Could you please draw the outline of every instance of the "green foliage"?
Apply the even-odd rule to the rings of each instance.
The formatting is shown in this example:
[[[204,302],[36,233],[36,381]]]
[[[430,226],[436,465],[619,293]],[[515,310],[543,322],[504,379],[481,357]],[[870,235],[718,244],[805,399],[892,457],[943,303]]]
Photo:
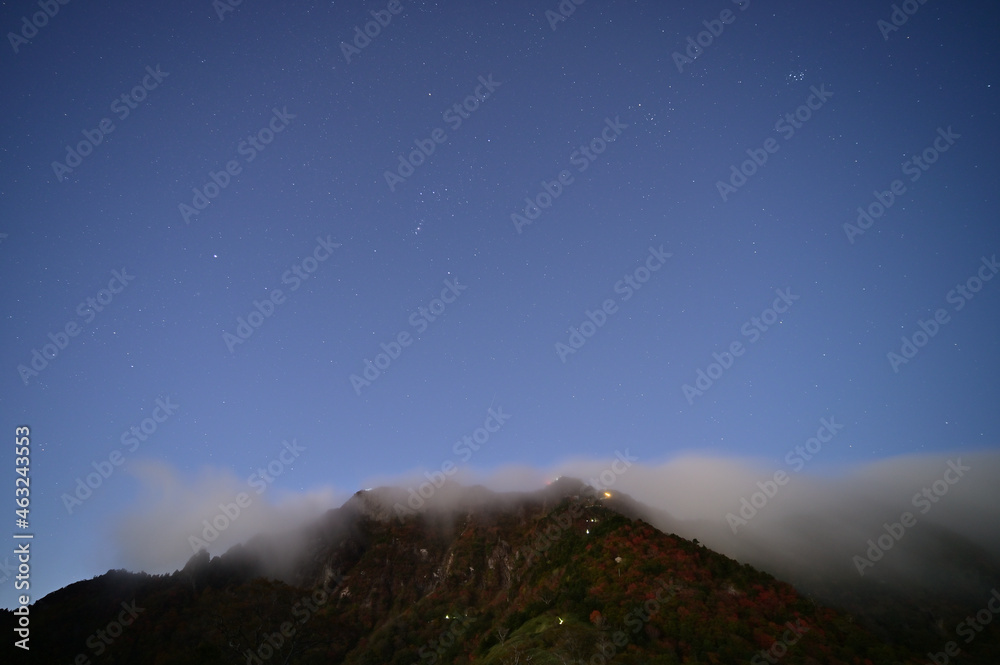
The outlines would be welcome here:
[[[165,577],[116,571],[60,590],[32,607],[33,628],[48,639],[37,644],[37,662],[73,662],[77,653],[87,653],[86,639],[120,613],[120,602],[134,598],[144,610],[139,620],[115,640],[99,663],[247,663],[246,649],[257,650],[285,624],[295,632],[274,649],[269,664],[429,665],[530,663],[540,665],[585,661],[614,645],[614,665],[747,662],[780,635],[789,621],[805,620],[811,628],[782,661],[788,663],[919,663],[919,657],[883,642],[843,614],[817,605],[770,576],[677,536],[662,534],[643,522],[630,520],[592,499],[566,499],[554,507],[528,499],[514,510],[457,515],[445,523],[417,517],[380,523],[360,517],[350,532],[311,554],[321,567],[344,569],[344,583],[319,605],[307,606],[315,590],[261,577],[247,554],[226,560],[195,557],[184,570]],[[525,556],[539,542],[544,550]],[[982,636],[986,654],[991,637]]]

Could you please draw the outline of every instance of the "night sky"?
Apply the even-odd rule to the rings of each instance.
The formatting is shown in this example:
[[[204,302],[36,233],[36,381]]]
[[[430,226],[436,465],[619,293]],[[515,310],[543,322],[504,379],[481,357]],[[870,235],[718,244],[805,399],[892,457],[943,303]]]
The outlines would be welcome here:
[[[30,426],[30,529],[14,526],[15,454],[7,453],[3,501],[8,533],[32,533],[32,600],[73,581],[132,564],[120,526],[183,513],[195,535],[214,505],[243,490],[271,517],[338,505],[350,494],[384,479],[446,469],[554,468],[569,459],[613,459],[618,450],[651,465],[692,454],[775,465],[830,418],[843,427],[808,470],[829,474],[903,455],[948,456],[997,447],[1000,281],[997,177],[1000,7],[990,2],[891,3],[718,0],[680,3],[549,0],[341,3],[184,0],[152,6],[130,2],[52,4],[0,1],[2,104],[0,139],[0,263],[2,267],[0,419],[11,444],[17,426]],[[182,537],[159,571],[178,568],[193,551]],[[0,587],[5,606],[16,602],[8,553]]]

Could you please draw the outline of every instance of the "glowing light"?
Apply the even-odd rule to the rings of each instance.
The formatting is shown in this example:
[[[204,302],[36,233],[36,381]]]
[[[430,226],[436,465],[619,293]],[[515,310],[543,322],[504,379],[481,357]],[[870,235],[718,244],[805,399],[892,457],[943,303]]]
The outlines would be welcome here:
[[[611,496],[612,496],[610,492],[604,492],[604,496],[607,498],[611,498]]]

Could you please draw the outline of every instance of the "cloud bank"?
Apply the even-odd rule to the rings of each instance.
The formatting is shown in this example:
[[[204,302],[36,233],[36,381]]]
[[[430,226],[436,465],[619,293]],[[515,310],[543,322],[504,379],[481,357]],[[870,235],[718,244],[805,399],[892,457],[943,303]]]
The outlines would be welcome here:
[[[171,572],[182,567],[201,546],[214,555],[220,555],[236,544],[243,543],[258,535],[273,536],[295,531],[319,518],[327,510],[341,504],[350,495],[328,487],[304,493],[291,493],[265,483],[251,484],[227,470],[203,469],[195,479],[185,479],[177,469],[165,463],[145,461],[132,463],[129,470],[140,483],[139,499],[109,526],[117,567],[154,573]]]
[[[548,470],[512,465],[492,470],[456,469],[449,479],[466,486],[480,484],[497,491],[535,491],[560,475],[578,477],[614,494],[621,491],[642,504],[642,517],[662,530],[699,541],[706,546],[822,595],[842,582],[885,584],[958,598],[974,598],[1000,581],[1000,454],[990,450],[895,457],[822,474],[794,463],[768,464],[753,460],[687,455],[660,463],[643,463],[620,455],[603,460],[569,460]],[[353,492],[327,488],[299,494],[270,489],[258,496],[245,482],[224,471],[206,471],[194,481],[184,482],[177,471],[163,464],[147,463],[134,470],[143,487],[141,500],[114,525],[113,537],[121,567],[162,573],[182,566],[192,554],[191,536],[206,540],[206,526],[226,524],[220,504],[233,504],[241,492],[253,500],[207,546],[213,556],[258,534],[283,535],[312,521],[328,509],[341,505]],[[367,487],[392,486],[426,492],[441,472],[434,469],[367,480]],[[461,504],[462,492],[440,492],[434,501]]]

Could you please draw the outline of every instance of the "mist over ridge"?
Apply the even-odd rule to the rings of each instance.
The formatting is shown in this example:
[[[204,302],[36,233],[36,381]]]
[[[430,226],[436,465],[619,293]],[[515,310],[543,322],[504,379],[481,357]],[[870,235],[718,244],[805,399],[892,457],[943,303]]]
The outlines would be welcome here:
[[[609,460],[570,460],[547,469],[511,465],[487,471],[459,467],[449,476],[436,469],[368,480],[371,490],[352,493],[326,488],[300,493],[276,490],[261,496],[229,523],[211,542],[204,541],[204,527],[223,512],[219,508],[247,488],[231,474],[204,475],[197,485],[185,485],[163,464],[147,466],[139,475],[146,496],[114,524],[115,561],[108,566],[160,572],[179,569],[196,550],[189,541],[201,539],[213,556],[258,536],[277,540],[286,554],[302,549],[295,536],[329,509],[350,507],[366,494],[367,511],[383,519],[430,512],[460,513],[507,505],[519,497],[541,492],[558,477],[576,478],[617,500],[621,492],[630,498],[626,514],[640,517],[663,531],[696,540],[717,551],[821,594],[839,582],[875,587],[884,585],[964,599],[978,596],[992,584],[988,573],[1000,571],[1000,533],[990,526],[1000,523],[1000,452],[972,451],[966,454],[905,455],[821,474],[742,459],[688,455],[658,464],[629,460],[626,451]],[[908,512],[914,521],[878,560],[859,567],[856,557],[868,558],[869,540],[876,542]],[[960,477],[950,468],[962,468]]]

